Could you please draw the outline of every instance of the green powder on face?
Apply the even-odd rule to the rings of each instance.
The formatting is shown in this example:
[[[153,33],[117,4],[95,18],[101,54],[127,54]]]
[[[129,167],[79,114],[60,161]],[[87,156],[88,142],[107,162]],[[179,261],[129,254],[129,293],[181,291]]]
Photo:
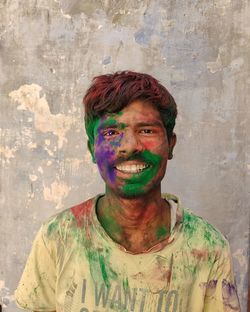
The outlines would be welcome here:
[[[85,118],[85,125],[86,133],[87,133],[90,144],[90,145],[94,145],[95,141],[96,136],[97,138],[98,133],[98,129],[100,125],[102,118],[103,117],[98,117],[96,116],[91,119],[87,120]],[[105,127],[110,126],[110,127],[116,125],[117,123],[116,117],[122,115],[122,112],[117,112],[119,113],[111,113],[106,114],[107,118],[104,121],[102,125],[103,126]],[[126,125],[122,123],[123,124],[119,124],[120,128],[123,129],[127,126]]]
[[[95,135],[95,138],[98,133],[98,127],[101,126],[102,128],[106,128],[116,126],[120,129],[118,130],[122,130],[126,128],[126,124],[124,123],[120,123],[116,118],[118,114],[109,114],[107,118],[103,120],[103,122],[100,121],[95,124],[94,129],[94,137]]]
[[[119,125],[121,130],[124,130],[126,128],[126,124],[124,123],[120,123],[120,125]]]
[[[142,172],[138,174],[133,175],[130,179],[128,179],[123,187],[123,191],[125,195],[130,196],[137,195],[141,195],[145,193],[145,187],[156,175],[159,169],[161,162],[162,157],[160,155],[154,154],[147,150],[145,150],[145,151],[141,153],[141,160],[150,165],[149,167]]]

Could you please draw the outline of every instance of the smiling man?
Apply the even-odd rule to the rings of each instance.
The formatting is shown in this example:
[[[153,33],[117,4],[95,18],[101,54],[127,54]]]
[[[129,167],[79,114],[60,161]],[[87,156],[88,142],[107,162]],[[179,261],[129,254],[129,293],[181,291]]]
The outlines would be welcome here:
[[[177,112],[175,101],[166,89],[154,78],[146,74],[125,71],[96,77],[84,97],[86,130],[88,137],[88,146],[92,156],[106,185],[105,193],[60,213],[46,221],[42,226],[35,240],[16,294],[16,301],[20,307],[35,311],[80,312],[126,311],[145,312],[179,311],[186,312],[203,312],[240,311],[236,288],[234,284],[229,247],[224,236],[208,223],[182,206],[176,196],[168,194],[162,194],[161,183],[176,142],[176,136],[173,131]]]

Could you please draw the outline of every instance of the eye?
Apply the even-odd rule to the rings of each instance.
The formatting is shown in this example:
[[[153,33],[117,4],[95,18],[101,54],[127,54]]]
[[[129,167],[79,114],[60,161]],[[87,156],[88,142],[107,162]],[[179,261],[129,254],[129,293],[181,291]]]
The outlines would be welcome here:
[[[140,133],[148,135],[146,134],[153,134],[154,133],[153,129],[149,128],[144,128],[140,130]]]
[[[115,129],[107,129],[103,131],[103,136],[105,137],[109,137],[116,136],[118,133],[119,132]]]

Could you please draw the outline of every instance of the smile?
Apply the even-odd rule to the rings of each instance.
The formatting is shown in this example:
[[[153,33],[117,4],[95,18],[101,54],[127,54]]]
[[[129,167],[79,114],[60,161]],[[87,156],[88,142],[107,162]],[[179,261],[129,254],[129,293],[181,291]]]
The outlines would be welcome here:
[[[138,173],[149,167],[149,165],[143,164],[135,164],[127,165],[119,164],[121,165],[117,165],[115,168],[120,171],[126,173]]]

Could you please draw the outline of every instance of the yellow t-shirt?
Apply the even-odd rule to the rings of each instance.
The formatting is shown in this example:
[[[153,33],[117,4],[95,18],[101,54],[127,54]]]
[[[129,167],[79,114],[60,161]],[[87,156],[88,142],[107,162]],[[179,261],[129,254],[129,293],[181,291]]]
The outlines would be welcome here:
[[[81,204],[56,215],[43,224],[37,235],[20,282],[15,294],[18,306],[27,310],[40,311],[75,312],[105,312],[109,311],[138,312],[207,312],[240,311],[238,299],[233,277],[229,247],[228,243],[222,235],[208,223],[181,206],[174,195],[163,195],[169,202],[171,206],[171,235],[159,246],[141,254],[132,254],[116,243],[109,237],[98,221],[95,208],[100,195]]]

